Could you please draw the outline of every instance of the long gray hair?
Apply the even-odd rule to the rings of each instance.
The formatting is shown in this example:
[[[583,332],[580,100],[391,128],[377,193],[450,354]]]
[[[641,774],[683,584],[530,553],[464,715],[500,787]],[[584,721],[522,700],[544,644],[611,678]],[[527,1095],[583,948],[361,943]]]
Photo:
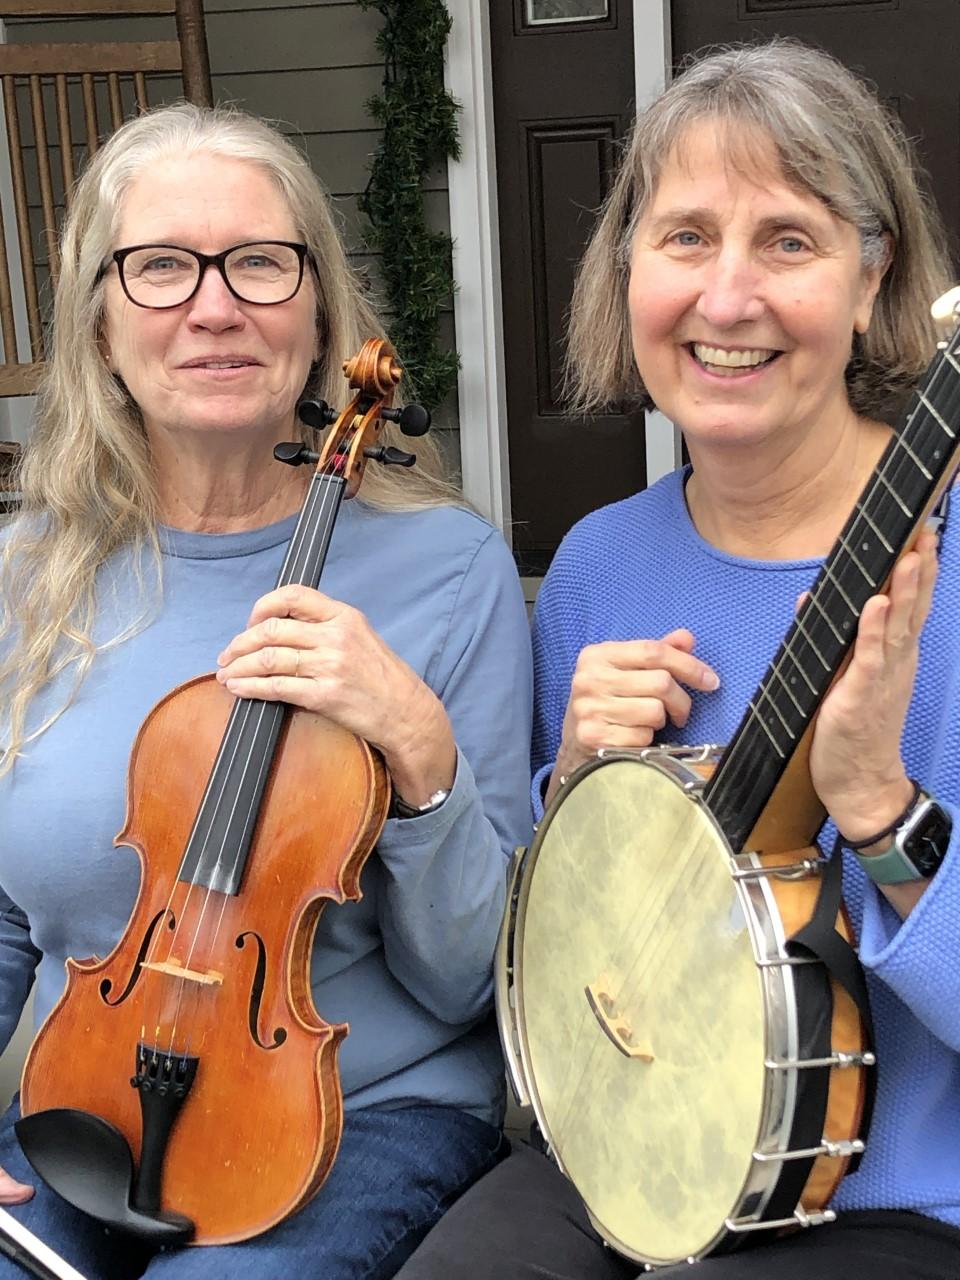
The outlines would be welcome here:
[[[305,388],[340,406],[349,396],[340,365],[368,338],[384,333],[347,263],[325,193],[305,157],[273,127],[239,110],[180,104],[144,114],[121,127],[92,158],[74,192],[62,236],[61,269],[56,291],[49,360],[38,400],[35,424],[19,475],[24,507],[0,548],[0,643],[0,694],[7,748],[0,761],[0,774],[9,769],[26,741],[44,730],[69,703],[68,698],[52,718],[28,735],[27,710],[38,689],[65,668],[72,668],[76,691],[96,654],[91,635],[95,612],[94,586],[97,569],[121,546],[131,546],[137,566],[145,549],[159,571],[154,477],[139,411],[106,366],[100,346],[104,302],[100,268],[113,249],[125,194],[141,173],[161,158],[204,154],[257,164],[275,182],[316,265],[317,325],[321,357]],[[371,468],[364,481],[363,501],[384,508],[408,508],[463,501],[445,478],[436,447],[427,438],[417,441],[418,467],[398,477],[391,468]],[[151,603],[143,586],[143,612],[123,635],[142,625]],[[384,443],[391,443],[397,428],[386,427]]]
[[[665,165],[688,127],[702,121],[719,122],[731,153],[736,153],[738,132],[769,138],[787,182],[814,196],[859,231],[864,267],[882,262],[890,244],[891,262],[880,286],[868,332],[856,341],[846,374],[850,403],[858,413],[879,415],[913,385],[931,357],[937,336],[928,309],[949,283],[949,267],[939,215],[918,186],[918,166],[903,130],[870,90],[833,57],[787,38],[763,44],[725,47],[694,59],[637,120],[615,181],[581,265],[572,303],[569,330],[568,380],[575,407],[589,413],[618,402],[649,408],[652,404],[634,364],[627,307],[630,256],[634,234]]]

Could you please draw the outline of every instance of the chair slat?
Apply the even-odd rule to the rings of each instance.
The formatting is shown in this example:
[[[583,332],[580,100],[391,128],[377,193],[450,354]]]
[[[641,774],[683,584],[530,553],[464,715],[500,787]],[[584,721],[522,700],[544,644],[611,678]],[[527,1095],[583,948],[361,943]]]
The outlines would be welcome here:
[[[147,73],[180,73],[182,61],[180,47],[177,41],[140,41],[79,44],[55,43],[12,45],[0,45],[0,73],[18,75],[92,74],[106,75],[112,72],[129,74],[137,70]]]
[[[20,142],[21,135],[15,82],[12,76],[3,75],[3,91],[11,166],[11,174],[18,229],[18,235],[23,271],[26,303],[31,350],[35,359],[41,359],[42,338],[33,249],[30,230],[26,185]]]
[[[0,366],[0,396],[25,396],[34,394],[42,377],[43,366],[39,363],[27,365]]]
[[[119,76],[115,73],[110,73],[107,77],[112,126],[114,131],[119,128],[123,122],[123,109]]]
[[[0,208],[0,333],[2,337],[5,364],[17,363],[18,356],[15,321],[12,303],[12,296],[2,208]]]
[[[47,132],[41,81],[39,76],[31,76],[29,81],[34,133],[37,149],[37,161],[43,219],[43,229],[46,242],[49,268],[54,286],[59,276],[59,260],[56,211],[54,201],[50,159],[47,141]]]
[[[134,15],[173,14],[176,10],[176,0],[0,0],[0,17],[40,17],[114,15]]]
[[[64,189],[64,205],[69,208],[75,176],[73,160],[73,144],[67,81],[66,75],[56,75],[55,80],[55,88],[59,143]]]
[[[94,79],[92,74],[83,74],[82,79],[82,88],[84,104],[85,125],[87,138],[88,155],[92,157],[99,148],[99,134]]]
[[[133,79],[136,99],[138,108],[141,113],[147,111],[149,108],[146,80],[142,72],[134,72]]]

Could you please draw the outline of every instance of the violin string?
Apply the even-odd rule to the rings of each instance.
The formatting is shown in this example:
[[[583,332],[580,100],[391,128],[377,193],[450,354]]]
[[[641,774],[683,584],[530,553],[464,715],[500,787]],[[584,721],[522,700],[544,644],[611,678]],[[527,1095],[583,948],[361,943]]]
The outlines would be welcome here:
[[[146,964],[154,963],[164,940],[168,942],[165,959],[169,960],[176,942],[182,916],[187,910],[193,887],[191,882],[182,905],[182,912],[178,914],[174,907],[174,900],[180,880],[178,876],[173,882],[162,917],[163,923],[158,926],[151,940],[145,960]],[[234,734],[224,733],[211,772],[211,779],[223,761],[229,746],[233,745],[234,758],[245,726],[239,722],[248,718],[249,704],[245,703],[239,707],[234,725]],[[166,984],[162,981],[158,984],[147,984],[157,986],[158,1003],[155,1024],[152,1031],[154,1043],[154,1061],[160,1034],[161,1012]],[[187,848],[201,824],[214,794],[212,788],[207,788],[187,842]],[[147,993],[145,988],[142,1003],[144,1011],[142,1021],[145,1039],[151,1020],[148,1013]],[[164,926],[168,917],[174,921],[173,938],[166,938]],[[215,821],[219,800],[208,822]],[[232,766],[232,760],[227,766],[228,773]]]
[[[292,544],[282,574],[288,572],[291,581],[306,583],[309,567],[309,561],[315,547],[322,544],[336,517],[336,508],[338,504],[338,490],[329,490],[307,517],[299,543]],[[212,930],[210,945],[214,945],[220,934],[229,896],[222,893],[220,900],[220,909],[217,921]],[[226,849],[226,834],[217,858],[217,867],[220,868]],[[248,822],[255,822],[257,815],[251,812],[248,816]],[[261,769],[267,768],[270,762],[262,758]],[[251,754],[254,745],[251,741]],[[255,786],[254,793],[259,789]]]
[[[299,580],[304,576],[305,565],[296,561],[312,546],[316,528],[311,528],[310,521],[316,526],[323,524],[327,513],[326,493],[319,504],[316,516],[309,512],[301,536],[292,543],[281,572],[281,581],[289,573],[289,580]],[[257,736],[267,713],[267,704],[262,702],[257,705],[257,722],[249,736],[247,758],[243,763],[240,780],[236,790],[233,809],[224,827],[224,833],[214,867],[214,878],[222,867],[228,839],[240,798],[240,790],[245,780],[254,754]],[[188,954],[186,967],[190,967],[212,895],[208,887],[200,908]],[[220,932],[228,901],[229,894],[221,893],[218,918],[210,937],[209,946],[213,947]],[[171,1036],[180,1021],[184,991],[182,981]],[[261,757],[261,769],[267,768],[268,762]],[[257,816],[248,813],[247,824]],[[199,995],[194,986],[193,993],[195,997]]]
[[[310,554],[317,543],[318,531],[326,534],[334,518],[339,490],[330,489],[322,494],[320,501],[307,513],[304,522],[292,541],[279,578],[300,582],[306,574]],[[214,874],[222,869],[230,832],[239,802],[242,784],[246,780],[256,746],[256,740],[270,705],[262,701],[255,704],[249,701],[244,704],[245,709],[257,706],[257,722],[251,731],[247,723],[242,727],[248,734],[247,757],[242,766],[240,780],[235,790],[233,809],[228,817],[214,867]],[[213,892],[205,885],[206,892],[199,909],[184,967],[191,967]],[[180,978],[175,1015],[171,1023],[168,1056],[172,1056],[172,1046],[182,1014],[184,994],[187,980]],[[220,892],[220,906],[217,919],[211,930],[208,946],[213,947],[218,939],[230,895]],[[241,844],[245,840],[250,824],[255,822],[258,815],[252,807],[246,818]],[[188,1021],[187,1046],[181,1051],[185,1057],[190,1049],[190,1031],[196,1020]],[[194,1005],[199,999],[200,993],[195,983],[190,983]],[[184,906],[184,915],[196,882],[190,884]],[[209,828],[198,862],[203,859],[210,834]],[[261,758],[261,770],[268,768],[269,760]],[[337,470],[332,468],[327,474],[337,475]],[[260,790],[258,784],[254,789],[254,795]],[[247,722],[251,717],[249,713],[244,718]]]
[[[213,869],[213,879],[222,867],[228,839],[240,797],[240,789],[245,780],[267,709],[267,703],[244,701],[240,715],[244,721],[237,738],[237,750],[245,734],[248,745],[247,759],[243,763],[234,801],[234,807],[226,822],[220,848]],[[189,945],[185,967],[190,968],[213,894],[208,885],[204,887],[205,891],[193,929],[193,937]],[[183,1015],[183,1000],[186,989],[186,980],[181,978],[176,1008],[171,1027],[171,1045]],[[289,569],[291,578],[302,576],[291,565],[299,553],[296,536],[281,570],[280,581],[284,579]],[[230,895],[220,892],[220,907],[217,921],[208,944],[212,947],[218,937]],[[307,525],[300,530],[299,546],[308,546],[313,533]],[[210,827],[198,860],[202,861],[207,851],[211,828]],[[196,881],[190,887],[181,920],[185,917]],[[191,984],[190,991],[195,1005],[200,995],[195,984]],[[182,1052],[188,1054],[191,1044],[189,1038]],[[325,504],[323,500],[319,505],[322,519]],[[256,714],[256,722],[251,729],[249,722]],[[218,804],[224,798],[225,792],[218,797]],[[189,1020],[187,1026],[194,1025],[194,1020]]]

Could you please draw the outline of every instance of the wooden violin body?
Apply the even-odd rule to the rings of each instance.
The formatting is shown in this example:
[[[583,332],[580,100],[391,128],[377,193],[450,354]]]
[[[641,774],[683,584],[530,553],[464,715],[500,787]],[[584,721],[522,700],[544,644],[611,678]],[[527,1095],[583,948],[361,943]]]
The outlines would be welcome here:
[[[124,1135],[138,1164],[142,1153],[141,1091],[130,1083],[144,1069],[172,1086],[184,1055],[198,1060],[196,1074],[162,1157],[162,1207],[194,1222],[194,1243],[225,1243],[258,1234],[300,1207],[317,1191],[334,1160],[342,1127],[342,1103],[334,1063],[347,1026],[326,1024],[315,1011],[311,994],[310,959],[315,928],[324,903],[359,898],[359,875],[384,822],[390,792],[381,760],[367,744],[317,715],[296,710],[286,717],[240,893],[220,893],[178,881],[181,861],[234,700],[210,675],[182,685],[158,703],[140,729],[129,768],[127,820],[116,842],[134,846],[147,868],[127,931],[106,960],[68,961],[68,987],[33,1043],[24,1073],[23,1114],[72,1107],[100,1116]],[[66,1061],[63,1045],[77,1047]]]

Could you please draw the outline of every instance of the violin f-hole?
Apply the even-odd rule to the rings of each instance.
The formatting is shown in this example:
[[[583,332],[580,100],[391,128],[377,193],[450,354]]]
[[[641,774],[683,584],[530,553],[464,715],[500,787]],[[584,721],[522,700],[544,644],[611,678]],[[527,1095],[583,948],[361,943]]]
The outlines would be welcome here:
[[[267,1044],[261,1039],[259,1031],[259,1017],[266,972],[266,951],[262,938],[254,931],[248,931],[236,937],[236,945],[240,950],[244,947],[246,939],[251,938],[256,942],[258,951],[256,967],[250,993],[248,1012],[248,1022],[251,1037],[258,1046],[266,1050],[272,1050],[281,1046],[287,1038],[287,1031],[282,1027],[276,1028],[273,1033],[273,1044]]]
[[[118,1007],[128,998],[137,984],[154,935],[165,915],[169,916],[168,927],[172,930],[177,925],[174,913],[168,908],[163,908],[153,919],[145,932],[135,961],[125,987],[118,997],[112,1000],[108,998],[113,985],[112,979],[106,978],[100,983],[99,991],[104,1003],[111,1007]]]

